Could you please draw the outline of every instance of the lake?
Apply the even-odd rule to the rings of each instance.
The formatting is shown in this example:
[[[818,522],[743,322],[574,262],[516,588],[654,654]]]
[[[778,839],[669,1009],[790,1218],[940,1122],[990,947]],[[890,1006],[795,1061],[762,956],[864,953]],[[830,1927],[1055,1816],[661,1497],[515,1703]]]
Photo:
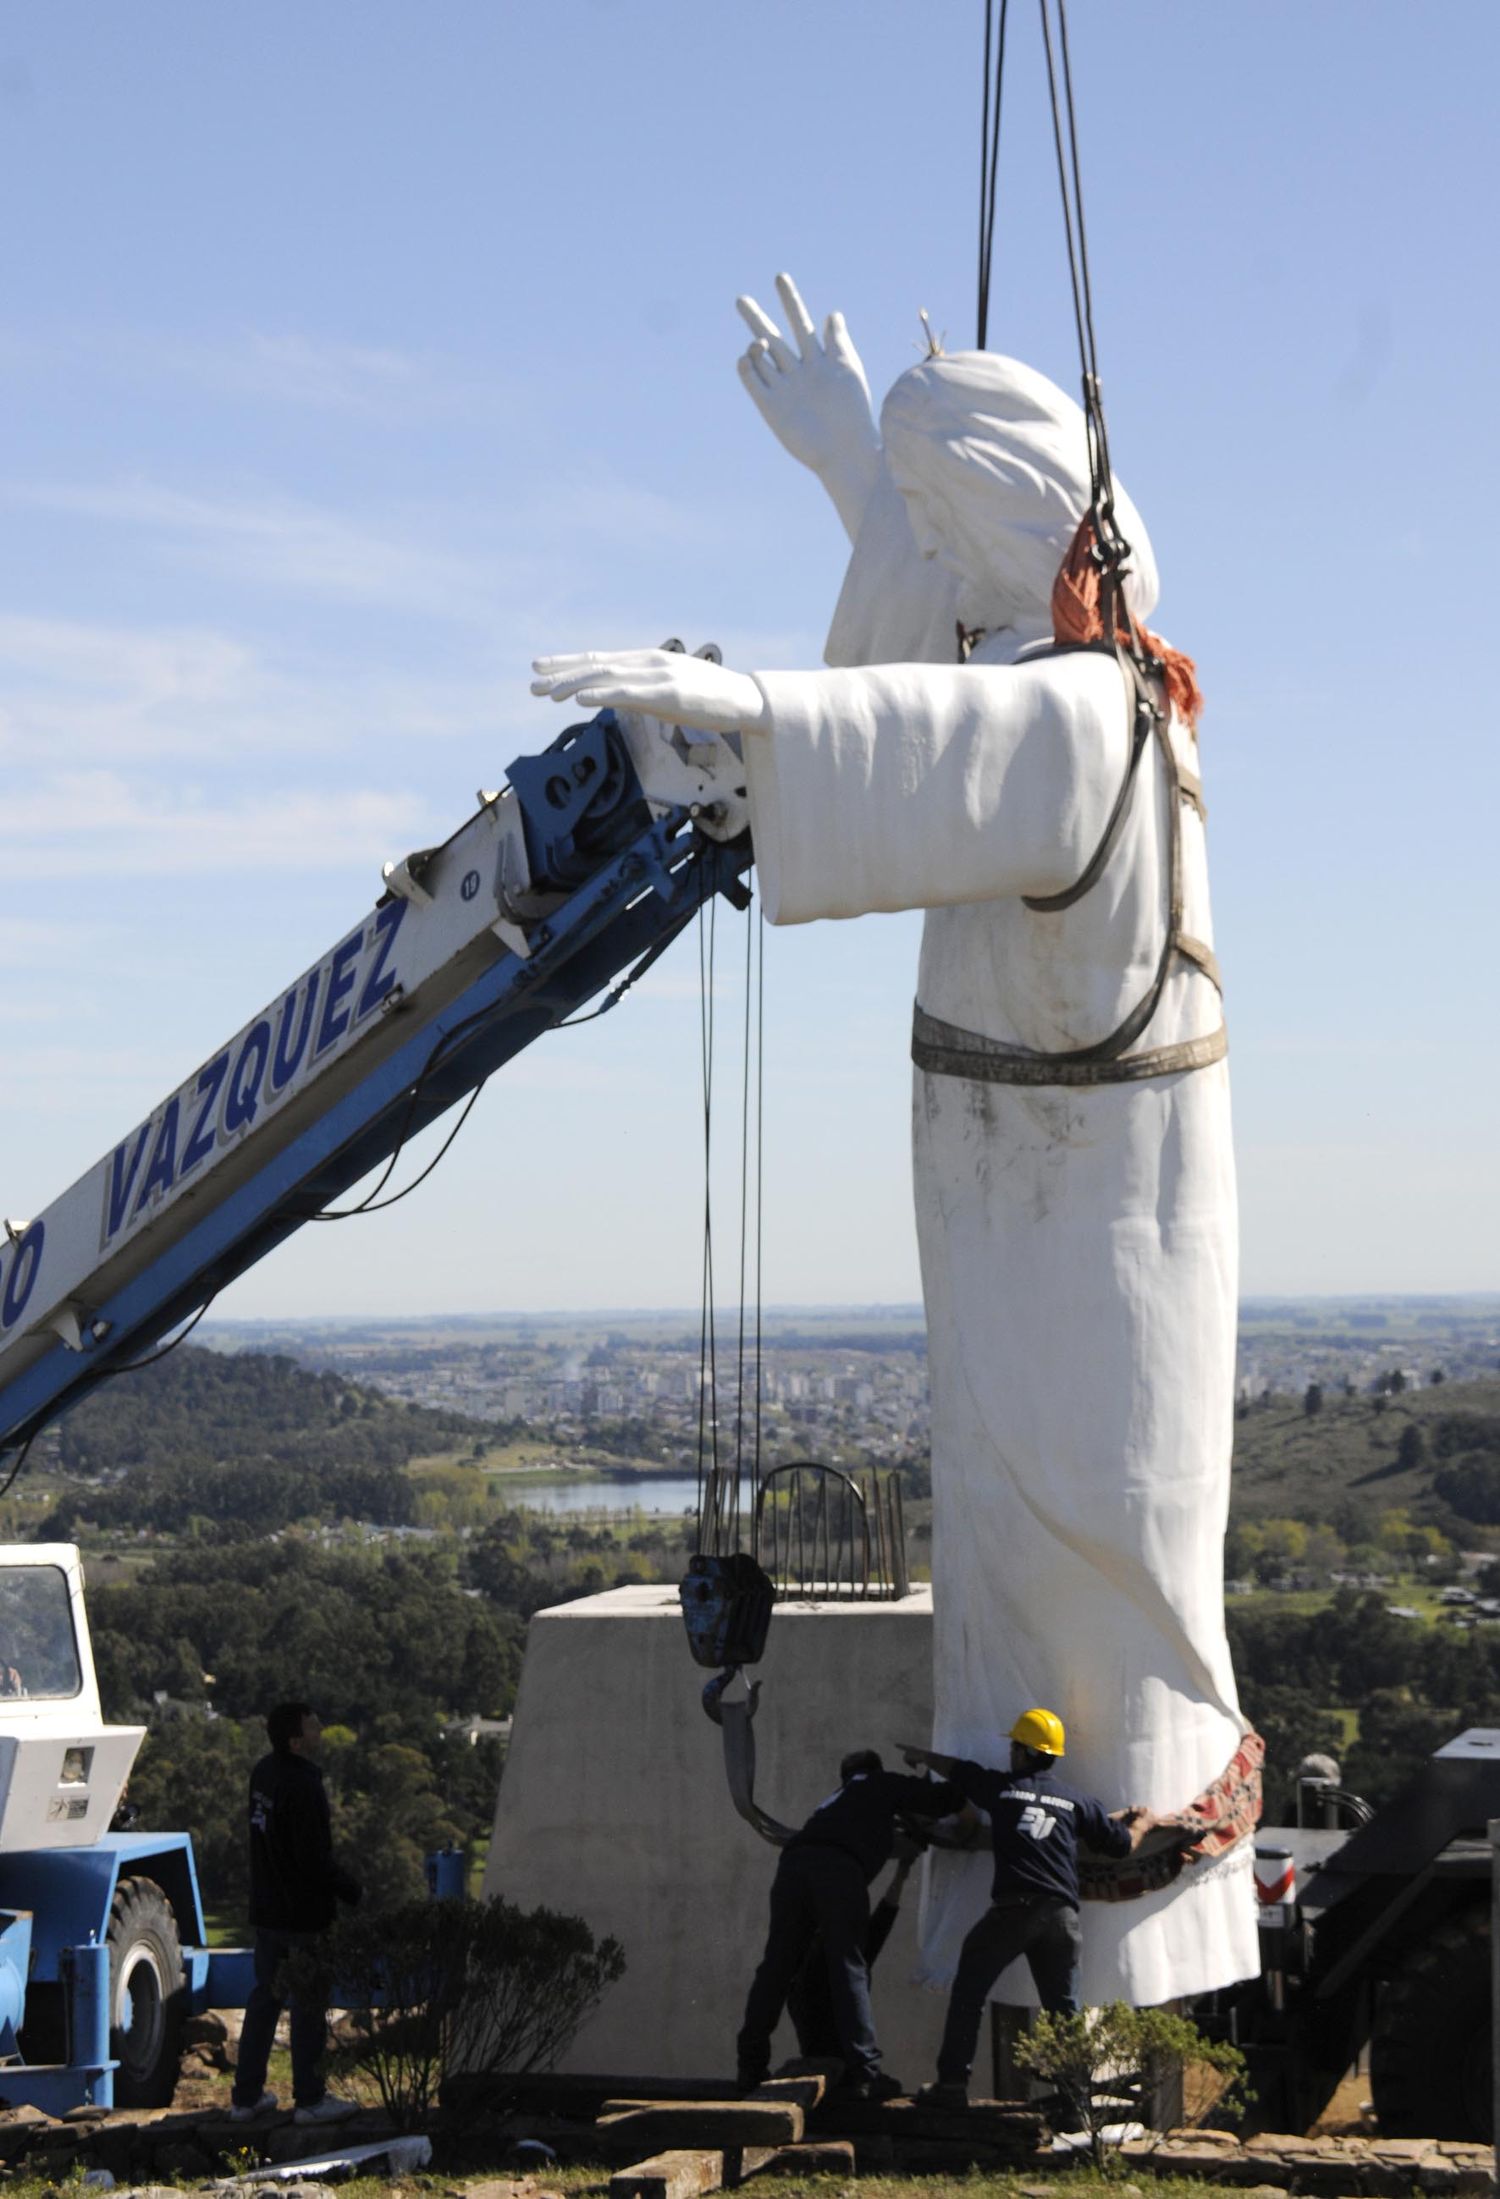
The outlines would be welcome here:
[[[637,1511],[678,1515],[696,1510],[697,1484],[692,1477],[640,1477],[630,1480],[546,1481],[519,1474],[492,1478],[490,1485],[504,1505],[568,1515],[605,1512],[616,1514]]]

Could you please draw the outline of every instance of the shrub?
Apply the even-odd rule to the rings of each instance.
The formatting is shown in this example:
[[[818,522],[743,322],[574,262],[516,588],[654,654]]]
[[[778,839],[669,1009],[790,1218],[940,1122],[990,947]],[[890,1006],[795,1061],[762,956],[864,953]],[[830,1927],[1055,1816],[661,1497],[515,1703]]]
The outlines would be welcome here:
[[[416,2127],[435,2105],[448,2075],[462,2073],[488,2110],[504,2103],[510,2083],[555,2061],[626,1965],[615,1939],[596,1940],[583,1920],[542,1909],[527,1912],[501,1900],[413,1901],[379,1916],[352,1915],[335,1925],[317,1959],[338,1978],[338,1997],[353,2019],[339,2059],[371,2077],[386,2110],[402,2129]]]
[[[1244,2096],[1245,2059],[1229,2042],[1208,2040],[1188,2019],[1160,2008],[1135,2009],[1119,2002],[1071,2016],[1040,2012],[1016,2048],[1016,2060],[1057,2089],[1068,2123],[1086,2129],[1095,2163],[1102,2168],[1106,2161],[1103,2133],[1108,2125],[1131,2119],[1150,2122],[1153,2097],[1170,2081],[1180,2081],[1189,2064],[1204,2065],[1224,2079],[1222,2089],[1187,2120],[1198,2121],[1211,2105],[1216,2114],[1239,2114]]]

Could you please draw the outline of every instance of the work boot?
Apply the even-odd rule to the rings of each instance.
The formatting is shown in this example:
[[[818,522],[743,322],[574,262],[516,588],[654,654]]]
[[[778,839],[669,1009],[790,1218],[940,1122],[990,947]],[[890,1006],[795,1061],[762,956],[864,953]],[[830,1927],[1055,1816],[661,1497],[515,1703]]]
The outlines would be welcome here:
[[[765,2083],[769,2073],[767,2069],[757,2070],[742,2064],[737,2069],[735,2083],[736,2092],[741,2095],[752,2093]]]

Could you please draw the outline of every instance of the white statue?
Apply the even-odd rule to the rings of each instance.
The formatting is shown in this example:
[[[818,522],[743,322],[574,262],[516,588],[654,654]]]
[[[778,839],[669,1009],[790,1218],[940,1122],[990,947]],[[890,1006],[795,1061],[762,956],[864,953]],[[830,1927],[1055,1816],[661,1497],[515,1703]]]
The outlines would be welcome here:
[[[1034,909],[1024,899],[1065,895],[1091,865],[1127,776],[1134,698],[1109,652],[1051,653],[1053,583],[1089,501],[1082,411],[1040,374],[990,353],[928,358],[896,381],[875,430],[862,368],[837,315],[820,340],[789,279],[777,280],[797,350],[749,299],[739,303],[755,337],[739,372],[776,435],[825,482],[855,547],[821,672],[744,673],[656,650],[539,659],[535,692],[743,735],[764,913],[776,924],[921,907],[926,915],[917,992],[914,1169],[932,1390],[936,1747],[1003,1763],[1008,1726],[1032,1702],[1057,1709],[1068,1726],[1067,1776],[1108,1801],[1177,1812],[1227,1770],[1243,1732],[1223,1626],[1222,1540],[1228,1501],[1237,1288],[1235,1181],[1194,734],[1175,710],[1162,740],[1147,739],[1118,837],[1093,886],[1064,908]],[[1084,1998],[1149,2004],[1227,1984],[1259,1970],[1249,1841],[1155,1892],[1084,1908]],[[984,1859],[946,1856],[930,1872],[922,1924],[926,1974],[943,1980],[988,1893]],[[1155,602],[1155,570],[1140,517],[1118,491],[1118,520],[1132,551],[1126,603],[1142,619]],[[1150,994],[1162,963],[1159,997],[1120,1060],[1056,1069],[1054,1058],[1103,1040]],[[1174,830],[1178,833],[1182,950],[1163,956]],[[1032,1998],[1024,1964],[1001,1980],[1000,1999]]]

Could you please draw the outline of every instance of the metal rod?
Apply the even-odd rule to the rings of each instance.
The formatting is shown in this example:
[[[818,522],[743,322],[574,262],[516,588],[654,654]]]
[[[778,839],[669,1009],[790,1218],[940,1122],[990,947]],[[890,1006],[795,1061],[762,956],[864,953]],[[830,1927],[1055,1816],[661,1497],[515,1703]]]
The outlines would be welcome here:
[[[1489,1819],[1488,1830],[1491,1848],[1492,1908],[1491,1930],[1492,1990],[1492,2091],[1497,2171],[1500,2171],[1500,1818]]]

